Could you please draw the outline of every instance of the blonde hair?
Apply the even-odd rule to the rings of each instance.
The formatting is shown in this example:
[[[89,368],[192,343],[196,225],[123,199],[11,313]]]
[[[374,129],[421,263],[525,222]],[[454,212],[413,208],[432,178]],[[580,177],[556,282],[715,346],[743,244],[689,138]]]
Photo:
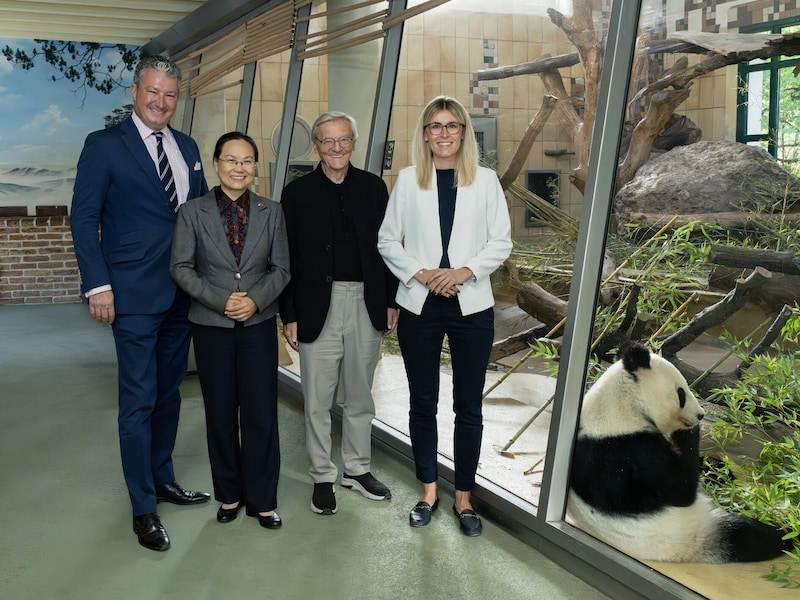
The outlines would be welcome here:
[[[468,186],[473,182],[476,176],[478,163],[478,149],[472,124],[468,112],[462,104],[454,98],[442,95],[431,100],[423,110],[416,125],[412,146],[412,161],[416,168],[416,176],[418,185],[423,189],[430,189],[434,169],[433,154],[424,138],[424,129],[433,119],[438,112],[446,110],[452,113],[463,127],[463,139],[458,151],[456,164],[454,185]]]

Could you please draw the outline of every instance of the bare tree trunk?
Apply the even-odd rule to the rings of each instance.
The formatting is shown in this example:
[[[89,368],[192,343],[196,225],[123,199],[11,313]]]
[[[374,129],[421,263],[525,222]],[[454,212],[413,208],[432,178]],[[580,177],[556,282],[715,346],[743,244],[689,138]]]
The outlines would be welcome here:
[[[665,339],[661,345],[662,354],[668,357],[674,356],[679,351],[686,347],[711,327],[722,323],[746,304],[753,290],[771,277],[771,273],[765,269],[758,267],[745,279],[738,280],[734,289],[730,292],[719,302],[701,311],[679,330]]]
[[[647,161],[650,155],[653,145],[664,130],[666,124],[677,107],[689,97],[690,89],[662,91],[653,96],[646,114],[642,120],[638,122],[634,129],[627,153],[620,164],[617,172],[616,185],[616,191],[632,179],[639,167]]]
[[[534,282],[527,282],[519,291],[517,295],[517,304],[527,313],[551,328],[560,322],[566,317],[567,307],[567,302],[562,300],[551,294]]]
[[[760,266],[772,271],[792,275],[800,275],[800,261],[794,253],[721,245],[713,245],[710,250],[708,262],[731,267],[752,268]]]
[[[548,15],[553,23],[563,31],[572,44],[576,47],[584,73],[585,95],[584,101],[583,120],[573,129],[576,155],[578,164],[572,179],[579,189],[584,190],[588,166],[592,132],[596,116],[599,86],[602,68],[604,43],[598,37],[594,27],[593,5],[591,0],[573,0],[573,15],[569,18],[552,8],[547,9]]]
[[[504,357],[514,354],[523,350],[528,350],[531,344],[539,338],[545,335],[552,327],[544,324],[540,324],[529,329],[494,343],[490,355],[489,362],[494,362]]]
[[[755,303],[764,306],[770,311],[778,311],[785,304],[793,305],[800,297],[800,276],[795,276],[778,273],[774,273],[772,278],[764,282],[757,288],[751,292],[750,300]],[[716,266],[709,277],[709,286],[723,290],[730,290],[734,288],[737,280],[743,276],[749,269],[721,266]]]
[[[740,229],[750,224],[765,224],[775,220],[776,214],[756,214],[748,212],[720,212],[718,213],[698,213],[686,215],[676,215],[673,224],[674,228],[678,228],[693,222],[716,225],[728,229]],[[674,216],[661,213],[631,212],[628,216],[628,227],[645,230],[657,228]],[[781,217],[786,224],[800,225],[800,212],[783,213]]]
[[[529,124],[506,170],[499,179],[503,190],[507,190],[510,184],[515,181],[526,162],[530,153],[533,143],[539,135],[554,109],[558,101],[558,98],[546,94],[542,101],[542,105],[539,110]]]

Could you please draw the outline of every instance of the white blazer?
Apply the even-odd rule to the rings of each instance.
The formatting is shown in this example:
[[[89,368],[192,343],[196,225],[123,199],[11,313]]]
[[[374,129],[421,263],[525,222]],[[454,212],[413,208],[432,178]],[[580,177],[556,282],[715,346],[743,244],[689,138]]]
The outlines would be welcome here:
[[[468,267],[476,277],[461,286],[458,298],[462,315],[473,314],[495,305],[489,277],[509,255],[512,248],[509,213],[504,194],[495,171],[479,166],[475,180],[470,186],[457,188],[454,223],[447,253],[452,268]],[[393,189],[378,237],[378,249],[388,267],[400,281],[396,298],[398,305],[418,315],[420,315],[429,290],[413,278],[420,269],[438,269],[443,252],[438,205],[438,197],[435,170],[429,190],[421,190],[416,183],[416,169],[412,166],[401,171]]]

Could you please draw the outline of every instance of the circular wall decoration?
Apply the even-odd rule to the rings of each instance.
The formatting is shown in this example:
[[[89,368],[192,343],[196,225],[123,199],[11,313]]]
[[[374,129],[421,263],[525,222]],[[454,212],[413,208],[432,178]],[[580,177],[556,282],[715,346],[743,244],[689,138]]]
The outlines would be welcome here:
[[[304,160],[309,156],[313,148],[313,146],[310,126],[301,117],[296,117],[294,123],[294,127],[289,156],[289,160]],[[279,120],[274,127],[271,136],[271,144],[274,154],[278,155],[278,147],[281,131],[281,123]]]

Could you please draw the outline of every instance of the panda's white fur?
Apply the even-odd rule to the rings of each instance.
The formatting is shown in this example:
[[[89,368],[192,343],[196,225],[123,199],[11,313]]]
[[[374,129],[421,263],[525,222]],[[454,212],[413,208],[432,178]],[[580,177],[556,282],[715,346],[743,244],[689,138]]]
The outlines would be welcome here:
[[[639,560],[682,562],[722,562],[767,560],[781,555],[792,544],[781,540],[782,532],[759,522],[715,508],[699,486],[699,433],[704,411],[675,366],[638,344],[626,343],[621,347],[619,360],[609,367],[587,392],[584,400],[570,477],[570,493],[567,510],[568,519],[583,530]]]

